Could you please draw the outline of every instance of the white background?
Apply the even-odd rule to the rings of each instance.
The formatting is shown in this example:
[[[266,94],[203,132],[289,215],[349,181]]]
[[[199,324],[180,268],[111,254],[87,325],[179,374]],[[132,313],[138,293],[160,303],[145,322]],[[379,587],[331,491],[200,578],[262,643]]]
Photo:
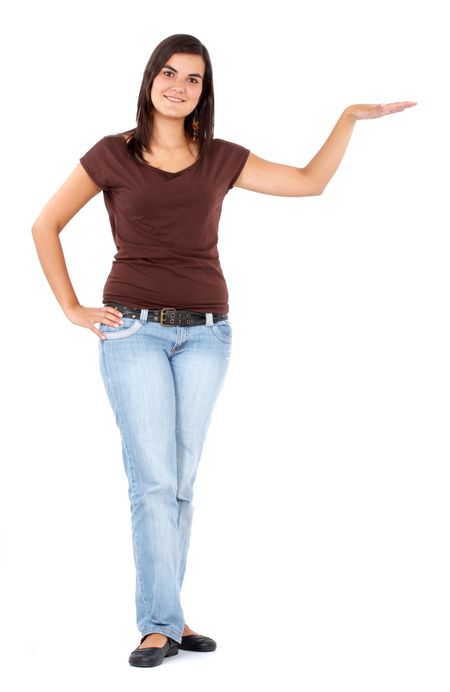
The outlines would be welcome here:
[[[1,27],[2,101],[2,366],[3,424],[0,499],[1,622],[0,655],[9,690],[150,689],[218,690],[267,688],[311,692],[448,691],[449,687],[449,370],[448,60],[444,2],[357,1],[273,2],[78,2],[19,2],[8,8]],[[324,142],[343,109],[349,104],[415,100],[417,107],[382,119],[357,122],[343,163],[321,197],[295,199],[265,196],[234,188],[225,199],[220,230],[220,257],[229,288],[234,348],[226,382],[214,412],[196,482],[193,533],[182,597],[188,625],[219,642],[215,654],[182,653],[154,669],[131,668],[127,655],[139,642],[134,609],[134,572],[128,499],[119,437],[98,370],[96,335],[66,320],[40,269],[31,235],[33,221],[82,156],[101,136],[134,127],[138,92],[145,66],[156,43],[173,33],[192,33],[207,45],[213,62],[216,98],[216,136],[242,144],[264,159],[305,166]],[[74,217],[61,234],[69,271],[81,303],[97,306],[115,250],[101,193]]]

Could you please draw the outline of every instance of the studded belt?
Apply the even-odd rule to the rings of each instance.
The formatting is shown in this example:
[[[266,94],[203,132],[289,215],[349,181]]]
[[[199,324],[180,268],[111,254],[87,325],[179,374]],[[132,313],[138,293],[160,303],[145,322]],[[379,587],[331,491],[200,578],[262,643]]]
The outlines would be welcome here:
[[[164,326],[189,326],[206,324],[206,313],[182,310],[170,307],[157,308],[159,309],[148,308],[147,322],[156,322]],[[108,302],[103,305],[113,307],[119,310],[123,316],[136,319],[140,319],[141,313],[141,308],[133,308],[124,306],[112,302]],[[212,313],[214,323],[218,321],[228,319],[228,314]]]

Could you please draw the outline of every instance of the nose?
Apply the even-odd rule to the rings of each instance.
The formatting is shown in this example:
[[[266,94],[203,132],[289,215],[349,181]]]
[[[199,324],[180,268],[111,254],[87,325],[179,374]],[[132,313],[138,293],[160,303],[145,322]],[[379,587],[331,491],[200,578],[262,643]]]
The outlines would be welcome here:
[[[183,92],[185,88],[185,85],[182,76],[178,74],[177,73],[174,77],[172,84],[171,90],[174,92]]]

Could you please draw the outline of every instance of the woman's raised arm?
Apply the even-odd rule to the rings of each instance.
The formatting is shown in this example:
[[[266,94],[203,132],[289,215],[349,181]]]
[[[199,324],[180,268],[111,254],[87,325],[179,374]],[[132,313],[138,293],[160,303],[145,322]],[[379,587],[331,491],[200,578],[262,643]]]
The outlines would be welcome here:
[[[376,118],[401,111],[412,106],[417,102],[405,101],[386,104],[358,104],[347,107],[342,114],[323,146],[310,162],[303,168],[299,168],[267,161],[251,153],[239,177],[235,183],[235,187],[240,187],[245,189],[270,195],[287,196],[312,196],[322,194],[326,186],[336,171],[343,157],[352,133],[356,120]]]

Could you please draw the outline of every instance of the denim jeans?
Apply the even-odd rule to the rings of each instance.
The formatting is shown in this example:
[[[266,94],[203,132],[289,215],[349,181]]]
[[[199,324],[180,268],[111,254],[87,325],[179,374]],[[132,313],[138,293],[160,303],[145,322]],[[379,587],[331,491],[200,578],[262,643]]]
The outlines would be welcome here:
[[[101,324],[98,329],[107,337],[99,340],[100,370],[121,436],[123,462],[128,481],[134,559],[136,571],[136,590],[135,597],[137,626],[142,635],[157,632],[169,636],[180,643],[185,622],[180,596],[185,570],[193,516],[193,487],[203,446],[215,403],[224,382],[231,353],[232,329],[228,318],[212,324],[212,314],[207,315],[206,325],[166,327],[158,323],[146,322],[147,310],[142,308],[139,319],[123,318],[124,324],[118,327]]]

